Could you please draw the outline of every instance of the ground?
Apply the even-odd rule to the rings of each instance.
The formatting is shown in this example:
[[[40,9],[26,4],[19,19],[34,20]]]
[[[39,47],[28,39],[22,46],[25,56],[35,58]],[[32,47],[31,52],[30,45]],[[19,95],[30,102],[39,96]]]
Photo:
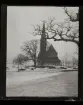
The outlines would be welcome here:
[[[6,81],[7,79],[6,90],[6,96],[44,96],[42,97],[47,96],[47,97],[51,96],[55,97],[62,96],[78,96],[78,72],[76,71],[60,72],[62,71],[58,72],[55,72],[55,70],[52,70],[52,72],[48,72],[44,70],[45,71],[34,71],[18,72],[7,72],[7,77]]]

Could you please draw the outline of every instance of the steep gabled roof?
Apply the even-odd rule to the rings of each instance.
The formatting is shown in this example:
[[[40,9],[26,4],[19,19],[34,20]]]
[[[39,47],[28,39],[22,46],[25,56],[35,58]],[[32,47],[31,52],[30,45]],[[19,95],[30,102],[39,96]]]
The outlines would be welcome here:
[[[46,54],[47,57],[57,57],[57,53],[52,44],[47,51]]]

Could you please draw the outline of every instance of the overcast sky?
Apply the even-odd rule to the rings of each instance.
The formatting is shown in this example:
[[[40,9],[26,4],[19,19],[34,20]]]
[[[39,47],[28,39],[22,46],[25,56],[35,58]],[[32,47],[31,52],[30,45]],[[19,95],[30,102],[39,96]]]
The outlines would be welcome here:
[[[17,57],[17,54],[21,53],[20,47],[24,41],[30,40],[33,39],[40,39],[39,35],[38,37],[37,35],[36,37],[28,33],[31,32],[32,32],[32,26],[31,26],[32,24],[37,25],[35,24],[40,24],[41,20],[48,20],[49,17],[55,17],[57,22],[65,21],[63,20],[67,18],[67,17],[62,8],[60,7],[31,7],[25,6],[27,7],[15,6],[8,6],[7,9],[7,60],[12,60],[16,55]],[[50,40],[50,44],[51,42],[58,53],[58,56],[61,60],[67,51],[68,55],[74,56],[73,55],[73,54],[76,50],[77,46],[73,43],[67,42],[68,43],[64,42],[55,42],[52,40]],[[73,10],[75,10],[78,8],[74,7]],[[70,59],[70,56],[69,57]]]

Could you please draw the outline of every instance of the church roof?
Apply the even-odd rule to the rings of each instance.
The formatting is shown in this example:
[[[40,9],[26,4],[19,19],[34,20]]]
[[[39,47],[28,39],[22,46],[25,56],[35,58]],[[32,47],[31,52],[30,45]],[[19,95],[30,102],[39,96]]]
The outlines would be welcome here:
[[[46,56],[49,57],[57,57],[57,53],[53,46],[52,44],[46,52]]]

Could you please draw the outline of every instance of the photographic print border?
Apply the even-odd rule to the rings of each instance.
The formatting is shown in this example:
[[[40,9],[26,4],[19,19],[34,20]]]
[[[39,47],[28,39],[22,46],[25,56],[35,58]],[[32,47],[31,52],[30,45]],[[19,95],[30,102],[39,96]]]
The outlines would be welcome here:
[[[43,101],[41,100],[50,101],[56,101],[54,100],[59,101],[61,101],[66,100],[64,101],[69,100],[76,100],[74,101],[78,100],[82,100],[83,96],[83,83],[82,85],[83,81],[83,72],[82,68],[83,68],[81,64],[82,59],[83,60],[81,56],[80,58],[80,54],[81,55],[83,54],[81,48],[82,50],[82,42],[83,30],[82,26],[83,28],[83,7],[80,6],[79,9],[79,14],[80,12],[79,17],[80,17],[79,22],[79,35],[80,33],[79,37],[80,35],[79,39],[81,43],[79,43],[79,64],[78,67],[79,67],[78,74],[78,97],[54,97],[56,98],[52,97],[47,98],[49,97],[44,98],[46,97],[6,97],[6,58],[7,44],[6,45],[7,41],[7,6],[11,6],[9,5],[2,5],[1,8],[1,63],[0,76],[1,84],[0,82],[1,86],[0,84],[1,87],[0,92],[1,90],[0,95],[0,99],[5,99],[20,100],[18,99],[25,100],[35,100],[39,101],[39,100]],[[19,6],[23,6],[25,5],[21,5]]]

